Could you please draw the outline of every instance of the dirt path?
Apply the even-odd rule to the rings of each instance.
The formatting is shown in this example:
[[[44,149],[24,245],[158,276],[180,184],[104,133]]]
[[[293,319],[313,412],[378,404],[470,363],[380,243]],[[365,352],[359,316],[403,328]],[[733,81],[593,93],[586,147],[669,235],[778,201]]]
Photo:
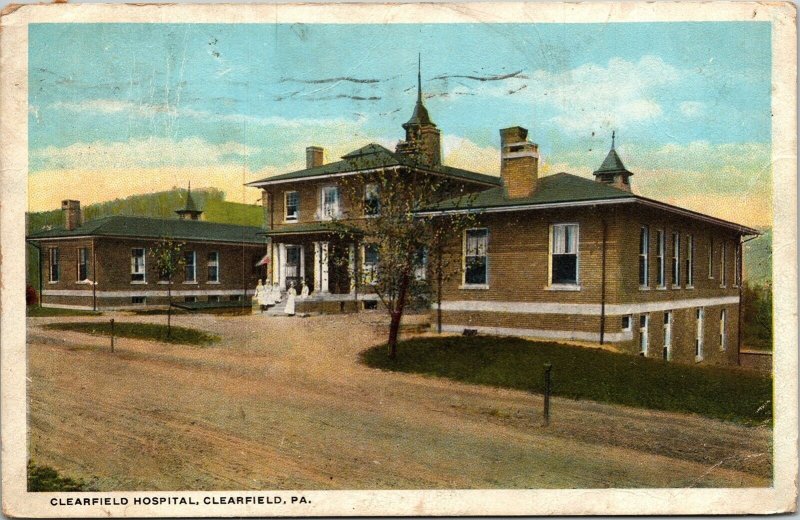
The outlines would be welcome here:
[[[294,318],[180,316],[179,324],[212,331],[224,338],[217,346],[204,348],[118,338],[116,354],[109,354],[107,338],[43,329],[39,326],[54,319],[28,319],[30,435],[30,457],[105,490],[249,489],[492,488],[603,487],[766,486],[771,479],[771,433],[769,429],[743,427],[693,416],[665,413],[554,398],[551,427],[540,427],[541,397],[523,392],[468,385],[416,375],[387,373],[359,365],[358,352],[381,341],[374,327],[375,314],[357,316]],[[117,320],[161,322],[163,317],[121,317]]]

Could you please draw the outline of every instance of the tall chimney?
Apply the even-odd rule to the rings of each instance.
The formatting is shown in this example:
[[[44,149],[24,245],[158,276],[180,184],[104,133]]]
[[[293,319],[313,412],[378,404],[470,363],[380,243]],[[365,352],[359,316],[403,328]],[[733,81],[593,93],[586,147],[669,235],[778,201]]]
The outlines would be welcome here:
[[[306,148],[306,168],[312,168],[322,166],[324,162],[324,150],[322,147],[314,146],[310,146]]]
[[[66,230],[74,230],[82,225],[82,214],[79,201],[75,200],[62,200],[62,210],[64,221],[64,226]]]
[[[501,141],[501,178],[503,183],[505,196],[509,198],[523,198],[532,195],[536,188],[538,177],[538,164],[539,160],[538,145],[527,140],[528,130],[519,126],[500,129]]]

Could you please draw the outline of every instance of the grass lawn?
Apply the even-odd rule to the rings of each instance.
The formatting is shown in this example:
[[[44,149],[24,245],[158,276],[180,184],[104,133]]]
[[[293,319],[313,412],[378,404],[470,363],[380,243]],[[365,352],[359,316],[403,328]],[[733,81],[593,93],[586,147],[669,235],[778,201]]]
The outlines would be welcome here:
[[[97,316],[102,314],[100,312],[83,310],[42,307],[38,305],[31,305],[26,308],[26,317],[47,317],[70,316]]]
[[[183,327],[172,326],[171,337],[167,338],[167,326],[163,324],[115,322],[115,336],[121,337],[150,340],[178,344],[201,345],[209,345],[219,341],[219,337],[200,330]],[[45,325],[45,328],[81,332],[98,335],[110,335],[110,322],[86,322],[54,323]]]
[[[696,413],[704,416],[750,424],[770,422],[772,417],[772,378],[732,368],[673,364],[664,361],[546,342],[534,342],[519,338],[478,336],[474,337],[418,338],[400,342],[396,360],[388,359],[385,345],[375,346],[361,353],[361,361],[369,366],[389,370],[440,376],[464,382],[524,390],[536,393],[543,393],[543,363],[552,363],[552,389],[554,395],[577,399],[585,399],[659,410]]]

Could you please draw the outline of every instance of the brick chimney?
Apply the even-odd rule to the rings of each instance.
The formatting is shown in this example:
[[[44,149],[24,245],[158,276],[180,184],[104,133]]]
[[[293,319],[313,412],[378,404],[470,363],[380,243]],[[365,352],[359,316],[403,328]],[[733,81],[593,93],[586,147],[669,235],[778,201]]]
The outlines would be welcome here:
[[[528,130],[518,126],[500,130],[501,140],[501,178],[503,183],[505,196],[510,199],[527,197],[533,194],[536,188],[538,177],[538,164],[539,160],[538,145],[527,140]]]
[[[75,200],[62,200],[62,210],[64,221],[64,226],[66,230],[73,230],[81,226],[83,222],[82,218],[82,214],[79,201]]]
[[[314,146],[310,146],[306,148],[306,168],[312,168],[324,165],[324,150],[322,147]]]

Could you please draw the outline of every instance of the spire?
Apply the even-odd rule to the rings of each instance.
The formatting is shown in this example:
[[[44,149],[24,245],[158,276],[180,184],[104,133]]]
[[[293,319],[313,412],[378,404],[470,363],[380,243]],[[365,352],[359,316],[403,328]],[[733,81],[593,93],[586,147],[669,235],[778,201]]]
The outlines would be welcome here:
[[[615,148],[615,130],[612,130],[612,137],[611,150],[614,150]]]
[[[198,220],[203,211],[199,210],[191,194],[191,183],[189,182],[186,200],[184,208],[175,211],[179,216],[180,220],[185,220],[188,216],[190,220]]]
[[[403,128],[407,130],[411,127],[418,126],[436,126],[431,120],[427,110],[424,104],[421,83],[421,52],[418,56],[418,93],[415,107],[411,117],[407,123],[403,124]]]
[[[418,92],[417,103],[422,103],[422,99],[421,78],[421,53],[419,53],[418,56]]]
[[[610,149],[600,168],[594,171],[594,175],[597,181],[612,185],[630,191],[630,177],[633,173],[627,170],[615,149],[615,142],[616,132],[612,130],[612,140]]]

